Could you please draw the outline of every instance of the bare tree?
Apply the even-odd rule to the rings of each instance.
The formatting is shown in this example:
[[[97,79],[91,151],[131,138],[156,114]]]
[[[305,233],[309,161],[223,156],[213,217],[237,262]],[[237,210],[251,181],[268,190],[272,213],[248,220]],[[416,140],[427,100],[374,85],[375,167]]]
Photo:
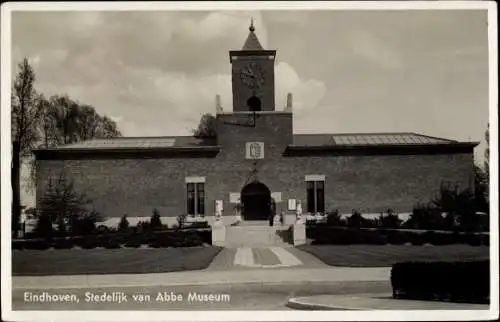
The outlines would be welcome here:
[[[36,78],[35,73],[27,58],[24,58],[22,62],[18,65],[19,71],[14,81],[11,99],[11,109],[12,107],[11,120],[12,159],[11,178],[11,182],[13,194],[12,209],[12,229],[15,237],[19,228],[19,220],[21,211],[20,196],[20,189],[21,169],[22,159],[28,156],[39,138],[37,125],[41,114],[40,104],[41,100],[34,87],[34,83]]]
[[[486,147],[484,155],[484,171],[485,175],[486,187],[485,196],[486,200],[489,200],[489,177],[490,179],[489,173],[490,175],[489,168],[489,122],[487,128],[485,132],[485,137]]]

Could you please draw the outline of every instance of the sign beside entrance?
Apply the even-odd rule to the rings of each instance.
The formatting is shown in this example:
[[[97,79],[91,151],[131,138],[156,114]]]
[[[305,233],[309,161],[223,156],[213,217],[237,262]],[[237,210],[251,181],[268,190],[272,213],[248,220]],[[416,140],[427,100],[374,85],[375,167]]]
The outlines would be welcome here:
[[[281,192],[273,192],[272,191],[271,196],[274,200],[277,203],[282,201],[282,199]]]
[[[247,142],[246,145],[246,159],[263,159],[264,157],[264,142]]]
[[[229,196],[230,203],[235,204],[240,202],[241,200],[240,193],[230,193]]]
[[[296,199],[289,199],[288,202],[288,210],[296,210]]]

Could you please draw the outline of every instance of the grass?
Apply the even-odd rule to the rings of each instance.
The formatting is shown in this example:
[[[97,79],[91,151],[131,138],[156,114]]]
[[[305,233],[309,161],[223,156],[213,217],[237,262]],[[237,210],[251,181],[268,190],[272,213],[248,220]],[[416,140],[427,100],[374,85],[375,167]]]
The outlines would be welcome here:
[[[44,250],[43,251],[33,250],[12,250],[12,276],[72,275],[93,274],[125,274],[156,273],[204,269],[209,265],[222,248],[218,247],[192,247],[190,248],[153,248],[137,249],[131,248],[115,249],[90,249],[86,250],[80,249]]]
[[[489,247],[483,246],[477,247],[466,245],[426,246],[385,245],[305,245],[298,248],[313,255],[328,265],[332,266],[355,267],[389,267],[398,262],[413,261],[459,261],[480,260],[489,259]]]

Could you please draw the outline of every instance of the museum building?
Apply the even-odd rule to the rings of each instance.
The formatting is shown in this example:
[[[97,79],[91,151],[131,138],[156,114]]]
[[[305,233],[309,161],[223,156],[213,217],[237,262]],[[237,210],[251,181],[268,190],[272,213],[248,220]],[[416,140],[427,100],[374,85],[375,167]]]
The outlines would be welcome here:
[[[157,209],[163,218],[170,218],[173,223],[180,213],[213,220],[216,201],[222,201],[224,221],[231,224],[238,204],[242,206],[242,217],[245,221],[266,219],[269,215],[269,201],[275,200],[277,213],[283,211],[292,216],[297,203],[301,203],[304,213],[322,213],[335,209],[349,214],[354,208],[364,214],[377,214],[391,208],[400,213],[409,213],[416,203],[429,201],[439,189],[442,182],[451,182],[465,188],[473,185],[473,150],[478,142],[462,142],[412,133],[294,134],[292,97],[289,93],[285,108],[276,109],[274,68],[276,51],[263,49],[251,24],[243,49],[229,52],[229,61],[232,67],[232,111],[225,111],[220,104],[220,97],[216,98],[216,137],[177,136],[173,137],[129,137],[92,140],[35,151],[37,168],[36,191],[37,207],[51,181],[63,176],[72,182],[75,190],[86,195],[92,201],[89,206],[104,216],[116,220],[126,213],[129,218],[150,217],[153,209]]]

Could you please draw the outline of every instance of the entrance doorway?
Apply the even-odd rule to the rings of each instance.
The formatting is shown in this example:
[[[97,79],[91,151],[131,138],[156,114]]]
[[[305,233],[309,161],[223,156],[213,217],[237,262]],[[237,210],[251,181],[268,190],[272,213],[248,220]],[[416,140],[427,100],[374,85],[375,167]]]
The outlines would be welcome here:
[[[271,199],[271,195],[270,191],[267,186],[260,182],[253,182],[248,184],[242,189],[241,194],[241,201],[243,205],[243,210],[242,215],[244,220],[268,220],[271,210],[270,205]]]

